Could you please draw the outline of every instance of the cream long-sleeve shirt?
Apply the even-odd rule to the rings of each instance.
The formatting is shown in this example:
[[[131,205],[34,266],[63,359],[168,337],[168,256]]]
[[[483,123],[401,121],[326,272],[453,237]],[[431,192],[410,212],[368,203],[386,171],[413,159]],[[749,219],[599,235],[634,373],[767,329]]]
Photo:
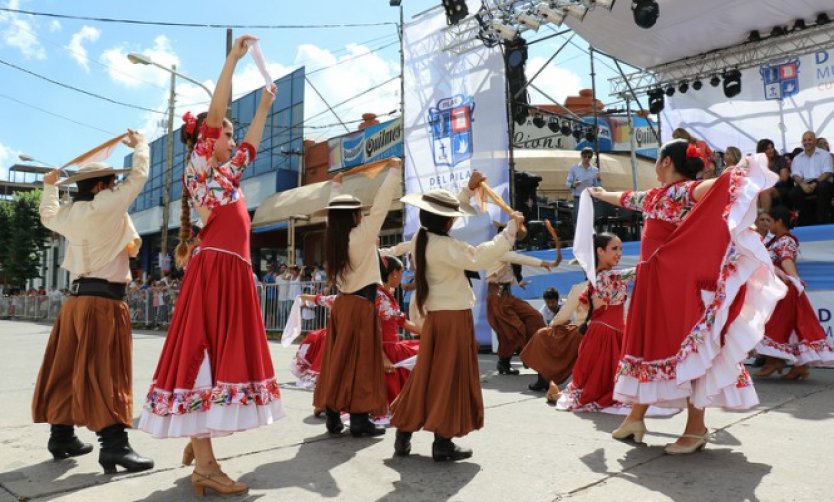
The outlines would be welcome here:
[[[474,246],[451,237],[429,233],[426,251],[427,271],[426,278],[429,285],[429,294],[424,307],[426,311],[455,310],[469,310],[475,305],[476,298],[464,273],[465,270],[480,270],[489,266],[512,248],[515,241],[516,229],[515,221],[511,220],[503,231],[496,235],[492,240]],[[416,234],[412,240],[416,242]]]
[[[488,283],[517,283],[516,279],[512,269],[512,264],[517,264],[537,267],[541,267],[543,263],[542,260],[510,251],[505,254],[490,266],[486,270]]]
[[[370,212],[349,234],[348,253],[351,269],[345,271],[343,277],[337,278],[336,285],[340,292],[347,293],[353,293],[370,284],[380,284],[381,280],[376,242],[382,226],[390,208],[397,186],[401,181],[401,170],[397,168],[390,168],[374,199]],[[331,196],[340,192],[342,187],[335,183],[331,188]]]
[[[64,236],[67,240],[67,250],[62,267],[70,272],[73,277],[98,277],[114,282],[130,282],[128,256],[136,256],[142,242],[126,210],[138,195],[148,178],[149,150],[147,143],[139,143],[134,149],[132,169],[125,180],[117,185],[115,189],[98,192],[92,201],[79,201],[61,206],[59,202],[59,189],[54,185],[45,185],[39,209],[41,220],[45,227]]]

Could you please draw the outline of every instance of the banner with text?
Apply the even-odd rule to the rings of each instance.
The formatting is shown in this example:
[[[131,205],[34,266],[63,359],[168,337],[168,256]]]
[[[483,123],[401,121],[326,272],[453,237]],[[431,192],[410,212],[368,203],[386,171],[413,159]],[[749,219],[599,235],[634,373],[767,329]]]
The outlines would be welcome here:
[[[819,136],[830,137],[834,135],[834,48],[758,66],[741,71],[741,93],[730,100],[724,96],[722,86],[715,87],[705,84],[700,91],[691,90],[687,94],[677,93],[672,97],[666,97],[666,105],[662,113],[662,140],[671,139],[671,131],[682,126],[695,136],[704,139],[714,150],[723,151],[729,146],[736,146],[744,153],[754,153],[757,140],[764,138],[772,139],[778,151],[788,151],[801,146],[801,137],[804,131],[811,130]]]
[[[329,156],[329,171],[337,171],[345,168],[349,168],[391,157],[401,157],[403,152],[402,145],[402,120],[398,118],[384,123],[374,125],[362,130],[328,140]]]
[[[490,185],[507,201],[508,195],[508,132],[506,110],[504,61],[499,48],[489,49],[479,44],[474,50],[461,54],[444,50],[447,42],[455,43],[453,34],[448,31],[444,10],[438,7],[418,16],[404,27],[404,81],[405,193],[418,193],[442,187],[456,193],[467,183],[472,170],[478,170],[486,176]],[[494,236],[492,219],[506,221],[507,217],[496,207],[489,205],[490,214],[459,219],[452,233],[457,237],[473,244],[482,242]],[[474,311],[477,338],[480,344],[491,344],[491,335],[486,319],[486,281],[472,281],[478,301]],[[418,212],[409,207],[406,214],[405,237],[410,238],[420,226]]]
[[[558,126],[549,124],[546,118],[543,127],[536,127],[532,116],[522,125],[515,125],[514,144],[515,148],[554,150],[580,150],[585,147],[593,147],[593,142],[588,141],[583,137],[578,140],[574,138],[571,131],[565,131],[569,134],[562,134]],[[631,152],[629,133],[628,117],[623,116],[597,117],[599,148],[601,153],[616,152]],[[635,133],[635,150],[637,154],[651,158],[656,158],[659,144],[651,129],[649,121],[642,117],[637,116],[633,117]],[[586,124],[593,124],[593,116],[581,117]],[[657,123],[650,124],[657,130]]]

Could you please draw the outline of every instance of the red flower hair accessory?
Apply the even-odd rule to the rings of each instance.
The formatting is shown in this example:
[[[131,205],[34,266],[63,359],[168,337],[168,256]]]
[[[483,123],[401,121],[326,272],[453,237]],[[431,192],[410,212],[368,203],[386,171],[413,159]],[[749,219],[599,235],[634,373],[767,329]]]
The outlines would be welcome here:
[[[197,120],[195,116],[189,111],[188,111],[181,117],[185,125],[185,129],[188,135],[192,135],[196,128]]]
[[[701,152],[695,144],[689,144],[686,150],[686,157],[689,158],[701,158],[702,156]]]

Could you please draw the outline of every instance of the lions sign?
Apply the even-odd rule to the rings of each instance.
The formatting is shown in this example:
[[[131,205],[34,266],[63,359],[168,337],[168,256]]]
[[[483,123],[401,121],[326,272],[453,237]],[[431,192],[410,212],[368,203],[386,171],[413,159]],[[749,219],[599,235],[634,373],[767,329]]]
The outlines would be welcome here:
[[[799,89],[798,75],[800,63],[798,57],[784,63],[771,65],[762,65],[759,70],[763,81],[764,89],[764,98],[770,100],[781,100],[792,96],[798,93]]]
[[[428,109],[428,123],[433,152],[433,158],[435,166],[445,165],[451,168],[471,158],[473,150],[472,137],[472,119],[474,108],[474,102],[471,96],[464,96],[459,94],[449,98],[445,98],[438,101],[436,106]]]

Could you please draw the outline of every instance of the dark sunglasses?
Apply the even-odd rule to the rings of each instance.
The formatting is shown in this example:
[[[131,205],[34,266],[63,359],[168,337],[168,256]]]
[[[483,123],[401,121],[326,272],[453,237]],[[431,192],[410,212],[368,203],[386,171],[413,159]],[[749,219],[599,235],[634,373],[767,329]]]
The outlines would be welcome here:
[[[582,154],[582,157],[585,158],[589,158],[593,157],[593,154]]]

